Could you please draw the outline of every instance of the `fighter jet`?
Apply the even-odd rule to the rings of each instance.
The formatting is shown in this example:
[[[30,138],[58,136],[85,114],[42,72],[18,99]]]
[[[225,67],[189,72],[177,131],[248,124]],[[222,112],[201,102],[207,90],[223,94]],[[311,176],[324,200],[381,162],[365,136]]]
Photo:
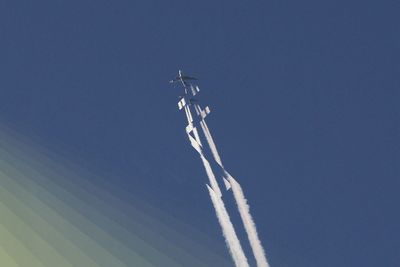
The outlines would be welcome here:
[[[174,79],[170,81],[170,83],[181,82],[185,88],[189,85],[185,82],[188,80],[197,80],[197,78],[184,75],[183,75],[181,70],[179,70],[178,74]]]

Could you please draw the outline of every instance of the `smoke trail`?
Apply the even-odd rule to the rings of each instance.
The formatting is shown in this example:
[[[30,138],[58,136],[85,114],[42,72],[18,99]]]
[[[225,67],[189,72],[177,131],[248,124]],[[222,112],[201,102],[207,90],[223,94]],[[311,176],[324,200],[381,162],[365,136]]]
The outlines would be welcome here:
[[[232,176],[228,174],[228,178],[233,192],[236,203],[248,237],[258,267],[269,267],[265,254],[264,250],[258,237],[256,226],[253,220],[249,210],[249,206],[246,199],[245,199],[243,191],[240,185]]]
[[[224,237],[230,253],[236,266],[239,267],[249,267],[247,259],[242,249],[239,241],[237,237],[233,226],[231,222],[223,202],[221,198],[217,197],[214,191],[207,185],[207,186],[217,217],[222,229]]]

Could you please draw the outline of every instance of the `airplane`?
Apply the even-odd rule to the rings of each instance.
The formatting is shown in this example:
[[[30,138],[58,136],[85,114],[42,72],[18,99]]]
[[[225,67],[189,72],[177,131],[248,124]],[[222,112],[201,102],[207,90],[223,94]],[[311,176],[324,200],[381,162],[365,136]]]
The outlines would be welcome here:
[[[185,90],[188,84],[185,82],[188,80],[198,80],[197,78],[184,75],[183,75],[181,70],[178,71],[178,76],[174,78],[174,79],[170,81],[170,83],[181,82],[185,88]]]

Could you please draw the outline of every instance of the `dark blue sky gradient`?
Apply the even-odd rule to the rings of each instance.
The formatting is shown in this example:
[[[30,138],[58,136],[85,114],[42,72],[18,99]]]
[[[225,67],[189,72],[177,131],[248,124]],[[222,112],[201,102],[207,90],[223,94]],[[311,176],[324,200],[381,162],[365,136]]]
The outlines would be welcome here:
[[[71,160],[114,179],[116,185],[126,189],[212,236],[224,246],[220,231],[204,186],[206,179],[200,161],[186,139],[184,115],[177,110],[177,97],[182,91],[167,84],[179,68],[200,78],[201,102],[209,105],[212,111],[208,121],[226,166],[242,185],[249,200],[261,238],[272,266],[397,266],[400,259],[399,213],[400,107],[400,60],[399,3],[394,1],[107,1],[0,1],[0,119],[2,123]]]

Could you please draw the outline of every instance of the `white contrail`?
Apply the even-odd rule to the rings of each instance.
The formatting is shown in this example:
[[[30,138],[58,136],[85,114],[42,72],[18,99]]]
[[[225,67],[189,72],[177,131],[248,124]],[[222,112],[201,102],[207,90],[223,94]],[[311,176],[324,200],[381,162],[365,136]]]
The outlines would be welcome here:
[[[240,242],[237,236],[232,223],[231,223],[229,215],[221,198],[221,192],[217,182],[215,176],[209,163],[202,153],[200,155],[212,188],[207,185],[213,205],[225,239],[228,248],[236,267],[249,267],[247,259],[240,244]],[[214,188],[217,190],[215,192]]]
[[[212,154],[215,160],[222,169],[224,169],[222,162],[215,144],[205,120],[201,120],[200,123],[201,126],[207,142],[210,148]],[[225,184],[226,189],[228,190],[230,189],[230,185],[228,181],[223,177],[223,180]]]
[[[239,183],[230,175],[225,170],[222,163],[221,159],[208,127],[205,121],[201,119],[200,123],[205,136],[215,160],[223,169],[225,173],[233,192],[236,203],[248,237],[248,239],[258,266],[259,267],[269,267],[265,254],[264,250],[259,239],[255,224],[250,213],[249,207],[246,200],[242,189]]]
[[[210,165],[208,161],[201,152],[200,156],[201,158],[205,169],[210,182],[211,187],[216,195],[219,197],[222,197],[222,194],[219,187],[214,174]]]
[[[217,163],[221,166],[223,166],[222,163],[222,161],[220,157],[217,149],[213,139],[206,123],[203,119],[200,123],[206,138],[207,142],[208,142],[212,153]]]
[[[238,209],[246,231],[258,267],[269,267],[265,254],[264,250],[258,237],[256,226],[254,222],[250,213],[249,206],[245,197],[242,189],[240,185],[231,175],[227,174],[229,182],[230,182],[231,186]]]
[[[207,186],[217,217],[222,229],[224,237],[230,253],[236,266],[239,267],[249,267],[247,259],[243,251],[232,224],[223,202],[221,198],[219,198],[211,188],[207,184]]]
[[[204,156],[200,144],[200,138],[197,132],[196,127],[193,127],[194,134],[195,138],[193,138],[188,132],[188,136],[190,140],[192,145],[200,155],[205,169],[210,182],[211,188],[207,185],[212,202],[225,239],[228,249],[236,267],[249,267],[247,259],[240,244],[240,242],[237,236],[232,223],[231,223],[229,215],[221,198],[221,192],[211,167],[208,161]]]
[[[210,132],[205,120],[201,120],[200,123],[200,124],[205,135],[206,139],[208,143],[214,158],[218,164],[222,167],[223,167],[222,162],[217,149]]]

